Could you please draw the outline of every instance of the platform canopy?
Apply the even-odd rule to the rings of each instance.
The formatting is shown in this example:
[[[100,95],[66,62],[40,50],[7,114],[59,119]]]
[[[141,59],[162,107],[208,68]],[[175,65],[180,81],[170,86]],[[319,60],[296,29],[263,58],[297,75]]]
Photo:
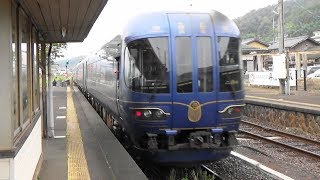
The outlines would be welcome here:
[[[103,9],[106,4],[108,0],[16,0],[22,5],[26,12],[31,18],[33,22],[44,38],[44,42],[50,43],[59,42],[80,42],[84,40],[88,34],[94,23]]]

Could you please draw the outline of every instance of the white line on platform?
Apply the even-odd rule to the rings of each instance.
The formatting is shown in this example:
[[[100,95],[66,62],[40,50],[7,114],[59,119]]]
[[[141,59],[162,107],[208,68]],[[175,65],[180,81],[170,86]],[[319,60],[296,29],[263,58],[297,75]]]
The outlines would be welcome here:
[[[66,107],[59,107],[59,109],[66,109]]]
[[[61,139],[66,138],[66,136],[54,136],[55,139]]]
[[[231,154],[241,159],[246,161],[263,170],[280,178],[286,180],[293,180],[293,179],[281,173],[270,168],[263,165],[259,162],[249,158],[236,152],[232,151],[231,150]]]
[[[58,116],[55,118],[60,119],[65,119],[67,117],[65,116]]]

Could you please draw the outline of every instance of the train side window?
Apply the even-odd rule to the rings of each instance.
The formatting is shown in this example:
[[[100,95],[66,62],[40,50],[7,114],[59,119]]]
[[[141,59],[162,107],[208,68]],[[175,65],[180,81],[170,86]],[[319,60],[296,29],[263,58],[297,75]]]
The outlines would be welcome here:
[[[213,88],[213,70],[212,51],[211,38],[209,37],[197,37],[197,54],[198,74],[198,91],[201,92],[212,92]]]
[[[185,93],[192,92],[193,87],[192,78],[192,62],[192,48],[191,37],[177,37],[176,40],[176,52],[175,56],[176,60],[176,64],[177,92],[180,93]]]

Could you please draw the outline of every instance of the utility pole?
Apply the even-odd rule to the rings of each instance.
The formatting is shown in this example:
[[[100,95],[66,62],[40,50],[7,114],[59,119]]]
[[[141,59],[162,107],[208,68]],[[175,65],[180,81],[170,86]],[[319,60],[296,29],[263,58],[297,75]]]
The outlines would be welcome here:
[[[278,11],[279,15],[278,18],[279,27],[278,25],[279,31],[279,53],[280,55],[284,53],[284,31],[283,14],[283,0],[279,0],[278,3]],[[279,93],[281,94],[285,94],[285,80],[287,79],[279,79]],[[288,67],[286,67],[286,70],[288,70]],[[287,74],[288,76],[288,73]],[[288,77],[287,78],[288,80]]]
[[[52,83],[51,65],[51,57],[52,47],[52,43],[50,43],[49,47],[48,56],[47,54],[48,62],[48,87],[47,104],[47,120],[48,118],[47,124],[48,122],[47,129],[47,136],[50,138],[54,138],[55,135],[54,130],[54,124],[53,107],[53,95],[52,90],[53,92]]]
[[[68,74],[67,67],[68,69],[69,60],[67,60],[66,65],[66,75],[68,78]]]

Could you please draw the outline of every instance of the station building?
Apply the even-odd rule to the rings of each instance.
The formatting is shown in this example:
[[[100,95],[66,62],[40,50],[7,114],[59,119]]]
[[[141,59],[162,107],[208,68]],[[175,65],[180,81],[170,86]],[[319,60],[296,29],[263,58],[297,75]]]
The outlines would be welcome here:
[[[51,43],[76,42],[80,42],[84,40],[99,15],[106,4],[108,0],[4,0],[0,0],[0,83],[1,81],[0,93],[0,180],[21,180],[32,179],[40,168],[42,160],[42,138],[47,135],[48,126],[47,115],[48,104],[47,100],[48,80],[48,67],[50,60],[50,53],[48,49]]]

